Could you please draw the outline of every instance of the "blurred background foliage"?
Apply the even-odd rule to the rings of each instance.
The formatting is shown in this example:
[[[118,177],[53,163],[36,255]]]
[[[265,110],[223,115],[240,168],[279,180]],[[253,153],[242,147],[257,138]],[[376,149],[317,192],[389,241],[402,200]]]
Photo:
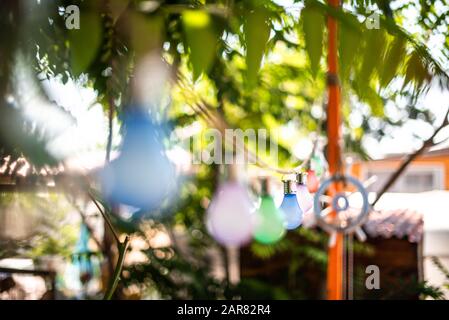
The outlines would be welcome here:
[[[36,261],[43,257],[54,255],[59,255],[65,258],[70,257],[77,239],[79,227],[73,224],[67,214],[70,210],[70,206],[61,195],[54,194],[42,195],[30,193],[26,194],[0,193],[0,207],[2,208],[0,232],[0,259],[11,257],[18,255],[22,257],[30,258]]]
[[[406,1],[364,0],[343,1],[343,9],[334,9],[317,0],[292,1],[287,4],[269,0],[207,0],[164,1],[114,0],[90,1],[52,1],[2,1],[0,17],[0,159],[6,168],[20,157],[25,157],[36,170],[55,166],[64,161],[48,152],[46,129],[21,116],[27,102],[23,100],[15,75],[22,67],[31,72],[30,80],[41,97],[54,108],[70,113],[52,101],[42,84],[42,79],[76,80],[94,89],[110,124],[121,115],[133,97],[129,89],[139,58],[150,52],[156,52],[170,68],[171,92],[168,106],[163,106],[157,115],[168,121],[173,129],[185,127],[204,120],[198,110],[189,106],[204,101],[209,109],[220,115],[230,127],[246,129],[268,128],[272,132],[286,125],[294,127],[294,136],[278,139],[280,164],[288,168],[301,160],[294,156],[291,147],[298,138],[324,131],[326,96],[326,15],[333,15],[341,25],[339,49],[340,74],[343,96],[345,151],[368,157],[362,142],[367,135],[380,139],[410,118],[433,124],[434,117],[428,109],[416,106],[418,99],[434,84],[447,90],[449,77],[445,70],[449,52],[449,41],[443,40],[436,56],[425,45],[433,37],[447,37],[448,12],[446,0],[436,1],[426,0]],[[327,236],[317,231],[300,229],[272,247],[254,244],[247,250],[258,259],[267,259],[287,252],[290,256],[289,287],[277,287],[246,277],[237,285],[231,284],[226,277],[218,281],[211,273],[210,248],[217,248],[226,261],[226,252],[209,237],[204,226],[204,212],[219,180],[219,167],[199,165],[194,175],[185,177],[178,201],[163,209],[172,214],[160,221],[130,221],[119,216],[112,218],[122,232],[139,235],[148,241],[148,230],[161,229],[171,234],[171,246],[155,249],[150,244],[143,252],[146,262],[126,267],[121,290],[136,286],[148,294],[168,298],[220,298],[227,297],[318,298],[322,292],[309,292],[305,278],[294,280],[306,268],[318,270],[323,281],[326,262]],[[66,255],[68,245],[74,241],[72,230],[64,231],[64,237],[36,238],[28,251],[31,256],[58,252]],[[80,29],[68,30],[65,25],[65,8],[74,3],[80,8]],[[409,32],[407,13],[412,9],[419,13],[413,33]],[[373,12],[378,14],[380,29],[368,29],[367,22]],[[178,247],[176,239],[180,230],[188,244]],[[385,113],[386,103],[392,103],[395,112]],[[183,78],[196,95],[191,95],[181,82]],[[362,119],[357,124],[351,123],[350,118],[355,114]],[[106,144],[110,149],[112,140],[109,133]]]

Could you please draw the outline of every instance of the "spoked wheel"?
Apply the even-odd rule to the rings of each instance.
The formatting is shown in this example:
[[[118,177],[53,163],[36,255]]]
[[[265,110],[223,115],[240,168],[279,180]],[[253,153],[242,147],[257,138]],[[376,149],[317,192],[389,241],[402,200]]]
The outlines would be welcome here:
[[[370,210],[367,193],[361,182],[351,176],[345,175],[334,175],[322,183],[315,195],[314,200],[314,212],[317,223],[321,227],[326,231],[332,234],[337,232],[346,234],[355,232],[358,233],[361,231],[360,227],[368,216]],[[355,197],[355,195],[360,195],[360,197]]]

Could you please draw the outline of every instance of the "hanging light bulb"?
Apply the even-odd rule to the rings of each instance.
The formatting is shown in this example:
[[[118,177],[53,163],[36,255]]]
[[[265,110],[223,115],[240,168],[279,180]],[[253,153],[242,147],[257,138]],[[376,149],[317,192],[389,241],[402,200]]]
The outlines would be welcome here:
[[[308,187],[307,186],[307,174],[305,173],[298,173],[296,176],[296,194],[298,203],[300,207],[305,214],[307,212],[312,208],[313,204],[313,198],[309,191]]]
[[[318,189],[319,185],[319,181],[316,175],[314,170],[310,169],[307,172],[307,187],[310,193],[315,193]]]
[[[264,179],[262,182],[262,188],[261,203],[257,213],[256,224],[254,235],[254,238],[258,241],[264,244],[270,244],[274,243],[282,238],[285,234],[286,221],[283,212],[279,209],[276,206],[273,199],[269,193],[268,179]]]
[[[283,181],[284,185],[284,197],[280,207],[281,210],[284,214],[286,222],[286,229],[291,230],[296,228],[300,226],[302,222],[303,218],[303,211],[300,207],[298,203],[297,196],[295,190],[293,190],[293,183],[292,179]]]
[[[94,267],[91,258],[93,252],[90,251],[88,243],[89,242],[90,234],[86,225],[83,223],[80,229],[80,236],[76,245],[75,251],[72,255],[73,262],[75,266],[79,272],[79,279],[82,285],[86,286],[92,278],[94,272],[93,271]]]
[[[328,164],[326,160],[325,156],[323,152],[323,143],[324,143],[322,139],[317,140],[317,146],[312,157],[311,156],[310,165],[310,169],[314,170],[316,175],[318,179],[322,179],[325,175],[327,170],[328,170]]]
[[[321,177],[323,175],[324,169],[324,165],[322,159],[318,154],[318,152],[312,156],[310,165],[312,170],[314,170],[315,173],[317,177]]]
[[[254,227],[254,216],[251,210],[252,205],[247,190],[239,183],[233,179],[221,185],[217,190],[208,208],[206,215],[206,227],[213,238],[222,245],[233,247],[238,247],[247,244],[251,239]]]
[[[159,207],[163,200],[174,190],[175,184],[175,174],[174,167],[169,161],[165,154],[161,136],[161,131],[158,127],[152,120],[148,112],[142,108],[136,107],[130,107],[125,115],[124,122],[125,133],[119,157],[106,166],[102,174],[102,185],[105,198],[112,202],[121,203],[149,211]]]

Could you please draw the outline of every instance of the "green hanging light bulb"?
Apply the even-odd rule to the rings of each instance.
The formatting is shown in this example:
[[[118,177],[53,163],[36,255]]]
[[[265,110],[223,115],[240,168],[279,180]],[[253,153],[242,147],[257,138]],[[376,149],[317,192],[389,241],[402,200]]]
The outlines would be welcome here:
[[[255,230],[253,237],[259,242],[265,244],[271,244],[280,240],[286,234],[286,221],[283,212],[277,208],[272,197],[269,192],[268,180],[264,179],[262,182],[262,188],[261,203],[257,213]]]

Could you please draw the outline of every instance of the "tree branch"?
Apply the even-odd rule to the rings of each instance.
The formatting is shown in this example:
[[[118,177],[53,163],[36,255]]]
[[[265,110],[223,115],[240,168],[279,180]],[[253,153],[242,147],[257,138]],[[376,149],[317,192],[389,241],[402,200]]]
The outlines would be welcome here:
[[[442,122],[442,124],[436,128],[430,138],[424,141],[423,145],[418,150],[413,153],[408,155],[403,161],[399,167],[389,178],[382,187],[378,193],[375,200],[371,205],[374,206],[388,189],[391,187],[402,174],[410,164],[414,160],[420,155],[424,153],[427,149],[438,144],[433,141],[433,140],[440,131],[449,124],[449,119],[448,121],[449,113],[449,107]]]
[[[104,296],[103,300],[110,300],[114,293],[119,282],[123,267],[125,258],[129,243],[130,239],[131,238],[127,235],[122,243],[120,240],[118,234],[113,226],[113,225],[105,210],[103,210],[98,202],[90,192],[88,192],[89,197],[94,203],[109,227],[117,244],[118,252],[119,254],[117,262],[113,272],[113,275],[109,282],[108,288]]]
[[[112,232],[113,235],[115,240],[116,240],[117,244],[118,244],[122,243],[120,242],[118,234],[113,226],[113,225],[110,219],[107,215],[106,213],[101,207],[98,202],[90,192],[88,194],[90,198],[93,202],[99,211],[106,222],[108,226]]]
[[[66,194],[65,194],[67,199],[71,204],[74,209],[78,212],[82,221],[88,230],[90,234],[90,236],[101,251],[103,251],[103,247],[100,241],[95,237],[93,228],[87,223],[87,220],[82,209],[77,205],[73,199],[69,199],[68,195]]]
[[[106,300],[110,300],[112,297],[114,293],[119,282],[123,267],[126,254],[128,248],[130,237],[127,235],[124,241],[125,242],[119,242],[118,244],[119,256],[114,271],[113,276],[110,281],[109,284],[108,288],[103,299]]]

